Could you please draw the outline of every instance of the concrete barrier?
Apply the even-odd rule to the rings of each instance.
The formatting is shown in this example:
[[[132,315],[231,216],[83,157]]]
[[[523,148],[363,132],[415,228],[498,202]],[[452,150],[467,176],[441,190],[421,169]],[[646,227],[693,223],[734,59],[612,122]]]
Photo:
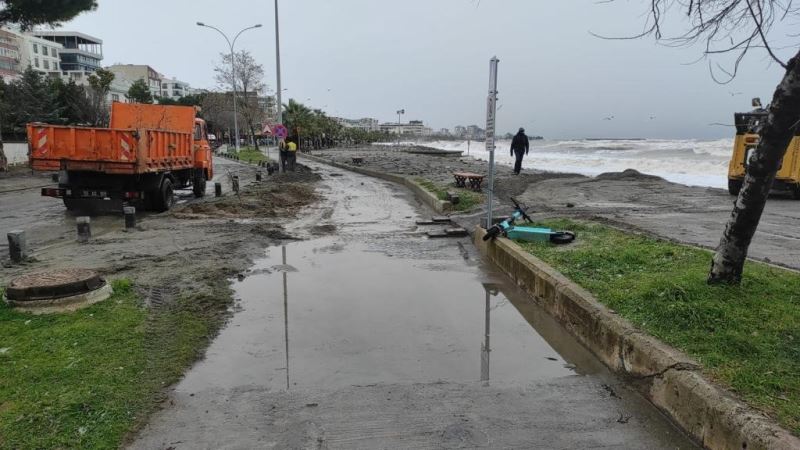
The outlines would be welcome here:
[[[800,449],[800,440],[765,416],[744,404],[733,395],[704,378],[699,364],[681,352],[642,332],[602,304],[588,292],[539,259],[524,250],[511,240],[500,238],[487,242],[482,240],[486,230],[478,227],[473,236],[475,246],[528,293],[588,349],[614,372],[632,380],[635,387],[651,402],[670,417],[674,422],[705,447],[712,449]]]
[[[10,166],[28,164],[29,160],[28,155],[28,144],[25,142],[4,142],[3,146],[3,150]]]
[[[342,163],[319,157],[305,154],[301,154],[303,158],[307,158],[314,161],[357,173],[403,185],[410,189],[419,200],[426,204],[439,213],[444,213],[452,211],[452,204],[448,201],[442,200],[409,177],[401,175],[382,172]]]

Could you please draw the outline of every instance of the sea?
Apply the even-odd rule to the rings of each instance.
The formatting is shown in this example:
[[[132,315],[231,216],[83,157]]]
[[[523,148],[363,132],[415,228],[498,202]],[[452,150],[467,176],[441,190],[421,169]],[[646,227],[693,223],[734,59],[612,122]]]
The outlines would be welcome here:
[[[531,140],[530,154],[524,158],[523,168],[575,173],[592,176],[607,172],[618,172],[627,169],[634,169],[643,173],[659,176],[670,181],[686,185],[726,188],[728,163],[732,152],[733,139],[710,140],[688,139],[575,139],[571,140]],[[473,158],[487,161],[488,155],[483,141],[442,140],[417,144],[444,150],[457,150]],[[515,159],[510,156],[510,140],[498,140],[495,158],[498,164],[513,165]]]

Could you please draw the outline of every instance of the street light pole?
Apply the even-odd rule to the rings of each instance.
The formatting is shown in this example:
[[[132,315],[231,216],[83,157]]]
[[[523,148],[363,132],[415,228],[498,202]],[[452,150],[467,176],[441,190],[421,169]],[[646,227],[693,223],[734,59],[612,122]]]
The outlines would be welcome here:
[[[224,32],[213,26],[205,24],[202,22],[197,22],[198,26],[209,28],[215,30],[221,34],[229,45],[231,62],[231,81],[233,92],[234,122],[235,134],[235,147],[238,154],[240,148],[239,139],[238,114],[237,105],[236,79],[235,60],[235,56],[234,47],[237,39],[242,33],[248,30],[261,27],[261,24],[257,24],[253,26],[245,28],[238,32],[232,42]]]
[[[282,115],[282,110],[281,95],[282,91],[281,86],[280,52],[279,33],[279,21],[278,0],[274,0],[275,16],[275,31],[276,53],[276,63],[277,99],[277,124],[283,124]]]
[[[398,116],[398,120],[397,133],[398,135],[397,140],[397,144],[398,148],[400,144],[401,126],[401,115],[405,113],[405,109],[401,109],[397,111]]]

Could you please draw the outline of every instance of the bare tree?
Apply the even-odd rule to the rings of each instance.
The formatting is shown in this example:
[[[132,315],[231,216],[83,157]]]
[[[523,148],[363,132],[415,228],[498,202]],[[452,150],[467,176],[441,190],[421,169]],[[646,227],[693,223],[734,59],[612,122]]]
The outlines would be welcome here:
[[[265,90],[263,65],[257,63],[249,51],[244,50],[234,54],[235,70],[235,80],[231,65],[231,54],[221,54],[221,63],[215,67],[217,84],[224,90],[236,85],[237,107],[239,115],[244,121],[249,131],[256,148],[258,148],[256,137],[256,127],[260,128],[260,124],[264,120],[266,112],[258,97]]]
[[[730,68],[709,62],[712,76],[717,82],[727,82],[734,78],[740,63],[747,53],[754,50],[764,51],[770,59],[785,69],[784,75],[775,90],[766,120],[761,128],[759,144],[748,162],[744,182],[713,258],[708,278],[709,283],[740,284],[748,249],[757,228],[776,174],[788,145],[795,134],[800,118],[800,50],[787,62],[780,59],[771,43],[770,34],[775,24],[782,21],[794,21],[800,18],[800,11],[792,5],[792,0],[649,0],[649,8],[644,31],[633,38],[649,36],[672,45],[704,43],[704,56],[730,55],[733,61]],[[680,17],[689,22],[689,26],[682,25],[684,31],[674,36],[669,36],[664,32],[668,22]],[[728,80],[720,80],[720,72],[726,76]],[[796,43],[792,48],[800,48]]]

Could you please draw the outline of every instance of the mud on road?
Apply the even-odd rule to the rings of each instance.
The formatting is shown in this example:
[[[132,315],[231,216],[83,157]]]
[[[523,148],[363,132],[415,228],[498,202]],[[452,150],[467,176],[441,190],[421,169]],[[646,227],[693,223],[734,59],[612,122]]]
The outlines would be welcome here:
[[[497,214],[506,215],[511,211],[509,197],[516,197],[528,206],[533,218],[564,217],[599,220],[624,229],[648,234],[682,243],[713,249],[717,246],[732,209],[735,198],[722,189],[682,185],[632,170],[602,174],[593,178],[575,174],[524,170],[520,176],[513,175],[510,166],[497,165],[495,195],[500,204],[495,209]],[[354,156],[362,158],[364,167],[384,172],[423,177],[443,185],[453,185],[452,172],[465,170],[483,174],[488,173],[488,163],[467,157],[446,157],[411,154],[392,148],[374,146],[350,149],[318,151],[313,154],[349,164]],[[749,251],[751,258],[795,269],[800,268],[800,201],[773,195],[768,202]],[[482,214],[476,211],[458,220],[463,225],[469,227],[477,225]],[[536,157],[534,152],[525,161]]]
[[[147,303],[162,305],[180,297],[202,296],[215,299],[219,304],[214,308],[225,310],[231,302],[228,279],[250,266],[251,257],[278,240],[293,238],[292,231],[283,230],[282,224],[293,218],[299,209],[316,201],[315,186],[319,176],[307,170],[294,174],[265,176],[262,183],[254,183],[256,167],[220,159],[216,161],[217,180],[224,184],[225,196],[213,198],[213,183],[209,183],[207,197],[195,200],[190,191],[177,193],[178,203],[172,211],[160,214],[146,213],[137,214],[137,230],[129,232],[124,231],[124,220],[121,214],[108,214],[92,217],[92,239],[86,244],[76,243],[75,217],[57,200],[40,196],[37,186],[48,183],[49,175],[18,173],[0,180],[0,191],[21,187],[35,187],[0,194],[0,231],[25,230],[31,250],[30,258],[26,263],[14,265],[9,263],[6,242],[0,245],[0,260],[4,266],[0,274],[0,286],[22,273],[51,268],[82,267],[94,269],[106,277],[132,279]],[[234,174],[239,176],[242,190],[239,196],[230,192],[229,178]]]

